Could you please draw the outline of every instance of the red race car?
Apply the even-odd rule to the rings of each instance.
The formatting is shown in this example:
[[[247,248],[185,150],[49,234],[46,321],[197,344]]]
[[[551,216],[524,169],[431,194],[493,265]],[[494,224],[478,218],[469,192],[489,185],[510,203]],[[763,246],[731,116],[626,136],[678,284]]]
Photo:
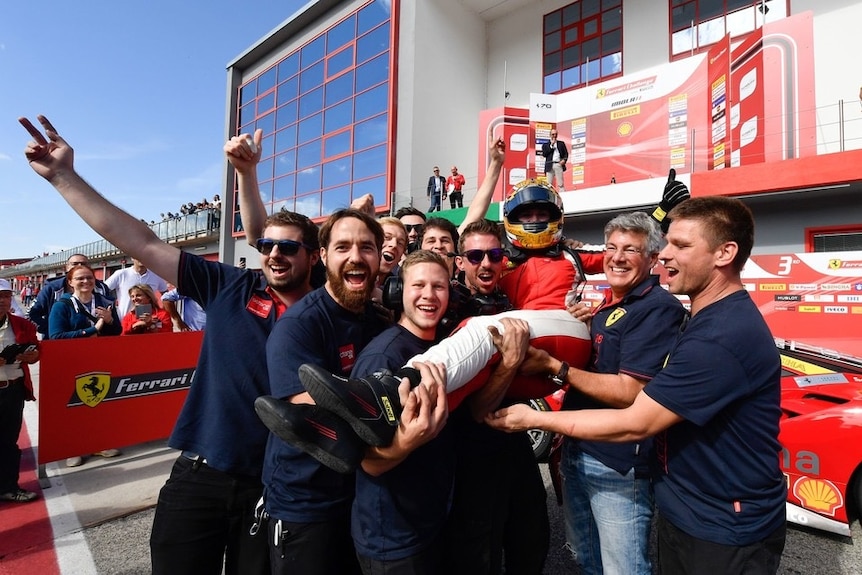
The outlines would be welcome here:
[[[780,437],[783,447],[780,457],[788,488],[787,518],[789,522],[848,536],[852,519],[862,517],[862,359],[798,343],[775,339],[781,353],[782,369],[782,415]]]
[[[862,359],[811,346],[775,338],[782,359],[780,440],[783,447],[779,455],[781,466],[787,480],[788,494],[786,509],[789,522],[850,537],[850,522],[855,518],[862,518]],[[552,433],[531,429],[530,434],[537,460],[546,460],[552,443]],[[533,408],[543,411],[560,409],[565,390],[561,389],[551,396],[529,402]]]

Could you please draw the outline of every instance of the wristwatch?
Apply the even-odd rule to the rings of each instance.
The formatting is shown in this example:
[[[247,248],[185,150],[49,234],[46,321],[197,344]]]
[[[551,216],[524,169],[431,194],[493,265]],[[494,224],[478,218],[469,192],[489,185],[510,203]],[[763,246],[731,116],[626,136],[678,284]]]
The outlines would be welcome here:
[[[549,376],[549,379],[554,382],[558,386],[563,386],[566,382],[567,374],[570,367],[568,362],[562,360],[560,369],[557,374]]]

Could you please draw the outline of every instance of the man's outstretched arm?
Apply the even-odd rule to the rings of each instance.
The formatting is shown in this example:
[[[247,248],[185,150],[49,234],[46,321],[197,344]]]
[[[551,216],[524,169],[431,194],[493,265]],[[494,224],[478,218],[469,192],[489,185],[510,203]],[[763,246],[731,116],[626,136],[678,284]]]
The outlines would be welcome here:
[[[44,130],[44,135],[26,118],[18,118],[20,122],[33,138],[25,149],[25,156],[35,172],[51,183],[72,208],[93,230],[124,252],[141,261],[158,275],[172,283],[177,281],[180,250],[160,240],[146,224],[115,206],[85,181],[74,169],[74,152],[45,116],[39,115],[38,119]]]
[[[490,154],[490,161],[483,181],[470,205],[463,221],[458,229],[459,235],[471,223],[480,219],[484,218],[490,205],[492,196],[500,176],[505,157],[505,144],[502,138],[496,138],[490,133],[488,142]]]
[[[522,404],[516,404],[489,414],[485,421],[490,426],[503,431],[516,432],[535,428],[558,433],[578,439],[594,441],[616,442],[639,441],[652,436],[682,421],[681,417],[660,404],[641,390],[631,407],[623,409],[591,409],[568,411],[540,412]]]

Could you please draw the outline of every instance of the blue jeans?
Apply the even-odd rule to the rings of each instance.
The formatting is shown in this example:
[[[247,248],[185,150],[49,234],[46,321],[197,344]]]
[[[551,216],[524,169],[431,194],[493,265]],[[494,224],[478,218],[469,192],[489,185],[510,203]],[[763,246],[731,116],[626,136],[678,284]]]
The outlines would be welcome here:
[[[590,455],[580,451],[575,442],[567,439],[563,447],[561,470],[563,489],[563,509],[566,528],[566,539],[585,575],[648,575],[652,572],[649,556],[649,539],[653,509],[653,497],[650,479],[636,477],[633,469],[625,476],[606,466]]]
[[[441,197],[441,193],[432,193],[430,196],[431,200],[430,207],[428,211],[430,212],[439,211],[441,210],[441,202],[440,204]]]

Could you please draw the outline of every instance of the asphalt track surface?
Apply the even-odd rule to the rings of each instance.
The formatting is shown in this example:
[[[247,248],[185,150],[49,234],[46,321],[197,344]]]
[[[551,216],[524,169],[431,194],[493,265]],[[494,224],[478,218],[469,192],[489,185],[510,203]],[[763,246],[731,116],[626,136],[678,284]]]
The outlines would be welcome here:
[[[38,423],[35,404],[29,402],[25,410],[25,431],[19,444],[24,449],[21,484],[25,488],[39,491],[42,496],[38,501],[26,504],[0,503],[0,574],[79,575],[102,574],[133,575],[150,573],[148,539],[158,493],[177,454],[160,441],[124,448],[121,456],[110,459],[90,456],[82,467],[66,468],[63,462],[46,465],[47,479],[36,479],[35,461]],[[779,573],[783,575],[859,575],[862,571],[862,530],[857,520],[852,527],[853,539],[790,527]],[[552,538],[545,570],[547,574],[579,573],[577,567],[564,548],[561,512],[552,494],[545,463],[541,465],[549,495],[547,503],[552,524]],[[38,382],[38,365],[35,374]]]

